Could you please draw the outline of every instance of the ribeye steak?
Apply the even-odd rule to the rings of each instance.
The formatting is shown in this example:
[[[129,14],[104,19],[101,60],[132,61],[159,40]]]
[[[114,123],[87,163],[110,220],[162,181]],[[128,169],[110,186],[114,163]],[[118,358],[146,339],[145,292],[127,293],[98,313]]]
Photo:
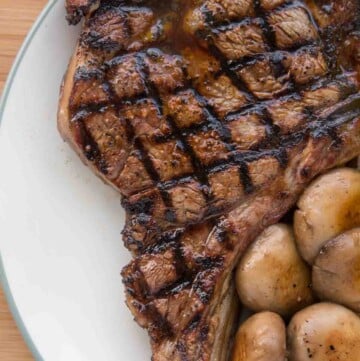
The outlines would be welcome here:
[[[86,163],[105,181],[120,191],[127,214],[124,242],[134,255],[134,260],[123,272],[128,304],[138,323],[150,332],[154,361],[173,360],[226,360],[235,316],[234,291],[230,281],[233,268],[244,249],[265,227],[279,220],[294,204],[306,185],[318,174],[345,162],[360,153],[360,6],[359,0],[318,0],[296,1],[274,0],[67,0],[68,18],[72,24],[85,17],[81,35],[63,84],[58,117],[59,131]]]

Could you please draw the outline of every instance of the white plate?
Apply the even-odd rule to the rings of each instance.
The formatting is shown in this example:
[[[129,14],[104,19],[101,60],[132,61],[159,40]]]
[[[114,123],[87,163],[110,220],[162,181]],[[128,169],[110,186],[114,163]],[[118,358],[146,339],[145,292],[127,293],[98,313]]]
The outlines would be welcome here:
[[[56,128],[56,116],[59,86],[77,37],[79,29],[66,26],[63,6],[64,0],[50,2],[30,33],[15,64],[4,93],[0,110],[1,125],[0,130],[0,246],[2,262],[1,275],[4,288],[12,310],[29,346],[38,360],[53,361],[142,361],[151,359],[146,334],[136,326],[124,303],[120,271],[130,258],[122,244],[120,234],[124,220],[118,195],[94,176],[60,138]]]

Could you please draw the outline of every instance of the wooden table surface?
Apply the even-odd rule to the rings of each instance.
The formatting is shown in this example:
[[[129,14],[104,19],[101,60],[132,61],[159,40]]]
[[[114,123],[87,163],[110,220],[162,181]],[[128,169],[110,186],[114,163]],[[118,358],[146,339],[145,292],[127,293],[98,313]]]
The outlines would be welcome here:
[[[5,81],[14,59],[24,39],[32,24],[48,0],[0,0],[0,93],[2,92]],[[33,361],[33,358],[27,348],[16,326],[10,313],[3,293],[0,286],[0,361]]]

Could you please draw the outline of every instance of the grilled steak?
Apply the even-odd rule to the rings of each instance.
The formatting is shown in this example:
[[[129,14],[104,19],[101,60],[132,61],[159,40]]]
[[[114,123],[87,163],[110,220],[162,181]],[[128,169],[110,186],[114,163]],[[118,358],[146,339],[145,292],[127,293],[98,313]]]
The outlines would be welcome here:
[[[320,32],[315,18],[322,19],[321,10],[310,12],[308,7],[299,2],[284,4],[270,11],[268,2],[241,2],[229,6],[228,2],[208,1],[199,7],[189,8],[184,17],[176,17],[173,9],[191,6],[175,0],[169,4],[143,7],[126,6],[116,1],[106,1],[87,19],[76,54],[68,72],[61,108],[60,129],[64,135],[107,181],[111,182],[124,195],[124,205],[130,215],[126,234],[138,233],[140,228],[146,228],[149,239],[168,230],[202,222],[232,210],[261,188],[270,184],[287,161],[285,142],[289,143],[292,137],[319,122],[322,112],[358,92],[358,80],[351,59],[347,61],[347,71],[343,71],[338,54],[345,35],[350,43],[358,43],[356,2],[347,1],[338,26],[338,39],[329,38],[329,26],[334,32],[335,25],[329,25]],[[335,12],[327,14],[330,24],[338,20]],[[259,167],[268,170],[259,174]]]
[[[81,36],[63,85],[58,119],[60,132],[89,166],[105,181],[120,191],[127,214],[124,241],[136,258],[123,272],[129,306],[139,324],[149,330],[155,360],[226,360],[228,347],[222,347],[230,337],[235,318],[230,278],[233,267],[246,246],[267,226],[279,220],[293,205],[308,182],[319,173],[344,162],[360,153],[360,3],[356,0],[321,0],[296,1],[274,0],[176,0],[166,1],[69,0],[67,4],[71,23],[86,15]]]
[[[90,13],[99,7],[100,3],[100,0],[66,0],[67,19],[70,24],[77,24],[81,19],[81,18]]]
[[[237,319],[232,316],[233,309],[229,302],[232,293],[231,272],[248,245],[266,227],[279,221],[296,201],[308,181],[320,172],[343,162],[360,152],[360,117],[340,127],[341,140],[346,146],[337,147],[329,135],[323,135],[293,148],[291,152],[292,157],[288,168],[280,173],[271,186],[264,188],[235,210],[212,223],[192,227],[185,232],[164,239],[137,256],[122,272],[127,294],[127,303],[138,323],[150,332],[154,361],[176,360],[225,361],[231,348],[230,339],[232,327],[236,326]]]

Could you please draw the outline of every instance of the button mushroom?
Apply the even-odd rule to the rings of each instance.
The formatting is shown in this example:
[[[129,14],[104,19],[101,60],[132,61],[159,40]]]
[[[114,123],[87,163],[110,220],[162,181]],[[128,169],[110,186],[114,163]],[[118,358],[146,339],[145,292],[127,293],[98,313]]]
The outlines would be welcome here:
[[[342,304],[350,308],[356,312],[360,312],[360,228],[356,228],[341,235],[329,241],[321,250],[314,263],[312,275],[313,289],[321,299],[332,301]]]
[[[285,361],[286,353],[286,331],[284,322],[279,315],[269,312],[262,312],[251,317],[241,325],[237,333],[235,340],[233,352],[232,361]]]
[[[348,168],[337,169],[318,178],[310,185],[298,202],[298,209],[295,213],[294,218],[294,229],[297,241],[298,248],[302,256],[309,264],[313,264],[315,258],[326,241],[338,235],[347,230],[360,225],[360,171]]]
[[[300,257],[296,249],[294,237],[292,230],[289,226],[282,224],[277,224],[266,229],[248,249],[239,264],[236,274],[236,284],[240,299],[245,306],[255,311],[272,311],[287,316],[312,303],[312,293],[309,286],[311,281],[311,276],[310,271],[305,263]]]
[[[288,345],[289,359],[292,361],[354,361],[360,360],[360,320],[356,314],[342,306],[329,303],[320,303],[311,306],[297,313],[291,321],[288,327]]]

